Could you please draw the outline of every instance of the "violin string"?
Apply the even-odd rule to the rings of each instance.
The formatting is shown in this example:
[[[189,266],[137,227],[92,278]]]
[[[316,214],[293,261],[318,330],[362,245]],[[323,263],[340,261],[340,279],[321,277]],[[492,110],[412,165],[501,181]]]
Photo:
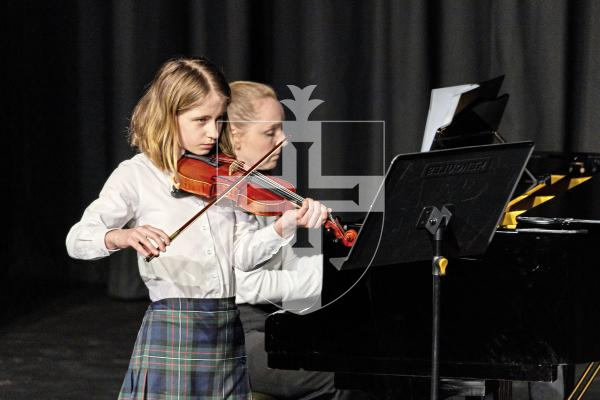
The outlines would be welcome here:
[[[305,199],[304,198],[277,182],[266,176],[258,171],[254,171],[251,175],[257,178],[257,180],[264,182],[266,184],[270,185],[273,189],[278,191],[278,193],[291,199],[301,202]]]
[[[305,199],[303,197],[292,191],[287,188],[279,183],[269,178],[261,173],[257,171],[253,171],[250,175],[256,178],[256,180],[261,182],[266,185],[271,186],[266,188],[272,190],[283,197],[292,200],[302,203]],[[241,171],[245,171],[243,162],[234,161],[235,167],[240,169]]]
[[[298,203],[302,203],[304,200],[304,198],[296,193],[290,190],[284,186],[266,176],[258,171],[253,171],[250,175],[260,181],[264,184],[271,186],[273,191],[285,198],[287,197],[288,199],[297,201]],[[328,212],[328,219],[332,221],[338,228],[342,232],[346,232],[343,228],[330,212]],[[232,163],[242,171],[246,171],[244,167],[244,163],[236,160]]]
[[[277,191],[283,198],[285,194],[286,195],[301,203],[304,199],[303,197],[279,184],[278,182],[272,180],[261,173],[257,171],[253,171],[250,175],[258,178],[267,184],[269,184],[272,186],[277,186],[280,188],[272,190]],[[329,211],[328,213],[328,219],[334,223],[341,232],[345,232],[344,228],[339,224],[338,219],[337,221]]]
[[[257,178],[257,181],[260,181],[267,185],[271,186],[273,190],[284,197],[297,201],[301,203],[304,199],[303,197],[285,187],[260,173],[255,171],[255,172],[251,174],[253,178]]]

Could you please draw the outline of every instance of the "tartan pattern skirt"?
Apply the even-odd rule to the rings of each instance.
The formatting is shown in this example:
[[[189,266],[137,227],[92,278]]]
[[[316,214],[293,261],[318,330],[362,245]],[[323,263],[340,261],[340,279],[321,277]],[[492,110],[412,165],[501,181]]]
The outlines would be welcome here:
[[[150,400],[251,399],[244,344],[244,334],[234,298],[208,299],[171,298],[151,303],[146,312],[135,343],[128,370],[125,376],[118,399],[127,400],[141,399]]]

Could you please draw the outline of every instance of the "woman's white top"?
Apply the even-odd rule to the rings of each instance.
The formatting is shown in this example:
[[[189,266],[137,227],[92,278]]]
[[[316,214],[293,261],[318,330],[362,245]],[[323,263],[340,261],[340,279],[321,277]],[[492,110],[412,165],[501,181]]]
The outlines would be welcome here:
[[[259,229],[255,217],[233,207],[230,200],[224,199],[211,207],[167,246],[167,251],[147,262],[141,254],[137,256],[140,275],[148,288],[152,301],[175,297],[196,298],[219,298],[235,296],[235,278],[233,268],[248,271],[270,258],[293,238],[282,239],[271,225]],[[92,260],[108,256],[115,251],[106,249],[104,237],[111,229],[149,225],[161,229],[169,236],[205,206],[204,201],[193,195],[177,199],[171,195],[172,177],[159,169],[143,154],[138,154],[119,165],[107,180],[98,198],[87,207],[80,221],[71,228],[66,239],[67,253],[74,258]]]
[[[237,288],[236,303],[241,304],[245,303],[254,304],[276,303],[286,310],[301,312],[312,311],[320,307],[320,297],[322,288],[323,270],[323,254],[318,254],[303,256],[299,256],[288,242],[275,256],[265,262],[258,268],[248,272],[236,271]],[[256,217],[260,227],[268,226],[274,218],[264,217]]]

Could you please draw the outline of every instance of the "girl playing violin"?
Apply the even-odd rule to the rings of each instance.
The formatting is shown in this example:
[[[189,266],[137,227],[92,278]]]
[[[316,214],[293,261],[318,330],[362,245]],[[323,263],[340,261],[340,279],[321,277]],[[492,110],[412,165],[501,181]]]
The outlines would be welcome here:
[[[334,386],[333,373],[269,369],[267,365],[267,355],[265,351],[264,326],[266,316],[279,308],[275,305],[283,304],[287,309],[291,304],[295,310],[305,312],[309,309],[318,308],[321,293],[323,258],[322,254],[299,257],[288,243],[272,258],[253,271],[236,273],[237,290],[236,301],[239,306],[246,336],[246,345],[252,390],[273,396],[279,399],[306,399],[310,398],[331,399],[367,398],[362,392],[337,390]],[[221,150],[224,154],[242,161],[247,165],[251,165],[270,149],[285,138],[282,126],[284,111],[273,89],[261,83],[245,81],[230,82],[231,99],[227,112],[229,121],[219,142]],[[280,150],[263,162],[259,168],[267,171],[276,167]],[[260,226],[267,226],[274,217],[257,217]]]
[[[205,205],[205,200],[195,196],[175,198],[170,193],[179,158],[184,150],[202,156],[213,152],[230,96],[229,85],[219,68],[205,58],[183,58],[170,60],[163,64],[146,92],[134,108],[130,126],[130,142],[140,153],[121,163],[108,178],[97,199],[86,208],[80,221],[71,228],[65,240],[70,257],[82,259],[97,259],[130,246],[137,251],[140,275],[148,288],[151,301],[143,319],[119,396],[120,399],[149,398],[211,398],[250,399],[243,334],[235,301],[235,285],[233,269],[249,270],[268,259],[290,240],[295,226],[306,227],[320,226],[326,216],[326,209],[318,202],[305,202],[300,210],[288,211],[274,223],[258,229],[253,218],[235,207],[227,198],[211,207],[173,241],[166,232],[173,232]]]

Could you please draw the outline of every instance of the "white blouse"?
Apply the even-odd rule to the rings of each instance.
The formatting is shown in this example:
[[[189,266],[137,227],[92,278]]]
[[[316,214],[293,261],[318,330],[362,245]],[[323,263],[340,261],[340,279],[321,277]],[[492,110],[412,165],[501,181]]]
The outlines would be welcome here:
[[[141,254],[137,255],[139,271],[153,301],[174,297],[197,298],[219,298],[235,296],[235,278],[233,268],[248,271],[270,258],[293,238],[281,239],[272,225],[259,229],[255,217],[233,207],[230,200],[224,199],[211,207],[167,246],[167,251],[147,262]],[[119,165],[107,180],[98,198],[87,207],[80,221],[71,228],[66,239],[67,253],[74,258],[92,260],[107,256],[117,250],[107,250],[104,239],[107,231],[118,228],[150,225],[170,234],[177,230],[194,215],[204,207],[204,201],[193,195],[177,199],[171,195],[172,178],[156,167],[144,154],[138,154]]]

